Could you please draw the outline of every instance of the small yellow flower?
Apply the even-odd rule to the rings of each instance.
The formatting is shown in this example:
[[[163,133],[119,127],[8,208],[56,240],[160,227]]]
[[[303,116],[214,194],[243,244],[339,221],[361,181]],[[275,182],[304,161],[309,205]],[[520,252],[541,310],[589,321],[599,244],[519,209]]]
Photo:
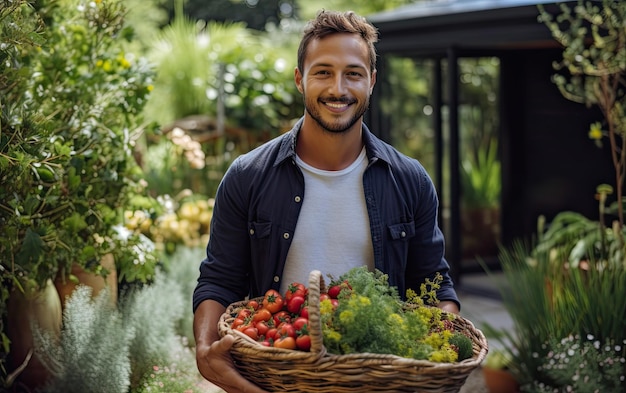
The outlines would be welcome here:
[[[596,123],[591,124],[590,129],[588,134],[589,138],[596,141],[601,139],[603,135],[602,129],[601,128],[601,124],[598,122],[594,122]]]
[[[358,298],[360,306],[370,306],[371,304],[371,300],[368,298],[363,296],[359,296]]]
[[[342,312],[341,312],[339,316],[339,320],[342,322],[347,324],[353,321],[354,319],[354,313],[350,310],[346,310]]]
[[[402,329],[404,328],[405,322],[402,316],[397,313],[393,313],[389,315],[388,319],[391,326],[397,325],[398,326]]]
[[[117,58],[117,62],[119,63],[121,67],[127,69],[131,67],[131,63],[125,58],[123,54],[120,54]]]
[[[150,84],[151,85],[147,85],[146,88],[148,92],[152,92],[154,89],[154,85]]]
[[[110,61],[109,60],[105,60],[102,65],[102,69],[106,72],[110,72],[112,70],[112,66]]]
[[[458,354],[452,349],[450,345],[446,344],[442,348],[431,353],[428,359],[433,362],[448,362],[450,363],[458,361]]]
[[[326,331],[327,335],[324,337],[333,341],[340,342],[342,337],[340,333],[336,331],[332,330],[328,330]]]
[[[99,59],[98,61],[97,59],[96,66],[96,67],[101,68],[103,66],[104,62],[103,60]]]
[[[327,299],[320,302],[320,313],[323,315],[330,315],[332,314],[334,309],[332,304],[330,300]]]

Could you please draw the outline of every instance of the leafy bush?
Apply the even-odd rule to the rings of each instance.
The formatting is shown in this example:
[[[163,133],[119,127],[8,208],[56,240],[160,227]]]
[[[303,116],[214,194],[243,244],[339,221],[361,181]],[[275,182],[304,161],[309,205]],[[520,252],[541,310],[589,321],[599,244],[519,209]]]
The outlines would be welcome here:
[[[3,36],[0,50],[3,60],[0,70],[4,75],[0,89],[3,93],[0,144],[0,177],[4,186],[0,189],[0,220],[6,235],[0,239],[1,262],[22,281],[37,286],[61,272],[68,272],[74,263],[91,269],[106,253],[114,253],[116,262],[136,259],[133,246],[140,241],[133,234],[122,241],[114,228],[122,222],[120,209],[128,204],[133,193],[143,193],[142,173],[134,158],[132,150],[133,134],[141,120],[139,115],[151,89],[153,73],[145,60],[123,52],[119,42],[130,34],[123,21],[124,9],[120,1],[90,2],[68,0],[60,2],[42,2],[37,10],[23,0],[1,20]],[[31,28],[28,18],[38,22],[42,29],[25,34],[38,40],[14,41],[10,34],[19,29],[26,32]],[[149,261],[153,267],[156,262],[155,256]]]
[[[572,351],[577,353],[586,345],[587,337],[592,337],[603,347],[609,343],[621,346],[612,353],[599,354],[585,353],[586,362],[592,361],[597,356],[606,356],[623,360],[625,353],[623,343],[626,338],[626,289],[623,284],[626,280],[626,265],[609,263],[604,259],[590,259],[574,267],[554,248],[533,247],[519,242],[510,248],[502,251],[500,256],[502,268],[506,278],[507,286],[502,288],[503,302],[514,323],[514,332],[504,332],[500,339],[511,358],[509,368],[517,378],[524,391],[536,391],[532,386],[549,386],[555,389],[565,389],[580,372],[576,367],[548,368],[547,363],[554,364],[556,353],[568,354]],[[584,371],[589,374],[601,391],[613,391],[612,371],[608,374],[601,368],[588,368]],[[574,337],[561,343],[560,339]],[[555,379],[555,372],[560,373],[560,377]],[[620,363],[623,371],[625,363]]]
[[[546,393],[559,391],[572,392],[617,392],[621,390],[626,382],[626,341],[617,342],[610,340],[603,342],[595,339],[591,334],[586,337],[569,336],[559,340],[552,338],[545,345],[550,351],[538,366],[538,370],[544,373],[547,377],[543,382],[535,381],[524,389],[525,391]]]

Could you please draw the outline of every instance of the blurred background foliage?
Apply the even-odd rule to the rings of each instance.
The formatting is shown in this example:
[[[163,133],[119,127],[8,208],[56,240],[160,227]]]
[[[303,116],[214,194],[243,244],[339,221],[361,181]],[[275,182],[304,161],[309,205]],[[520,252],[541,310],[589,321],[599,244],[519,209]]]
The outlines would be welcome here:
[[[211,200],[225,171],[235,157],[286,131],[303,113],[302,99],[293,82],[297,48],[303,24],[321,9],[352,10],[364,15],[396,7],[411,2],[407,0],[367,2],[363,4],[342,0],[331,0],[313,3],[300,0],[244,1],[222,0],[205,1],[127,0],[127,24],[133,28],[134,38],[127,50],[148,57],[155,69],[154,90],[144,110],[144,133],[136,142],[136,156],[144,171],[150,195],[160,201],[160,206],[125,213],[129,229],[139,229],[152,239],[159,239],[163,249],[171,251],[183,239],[205,240],[206,233],[193,233],[200,228],[209,232],[206,224],[182,212],[184,204],[198,204],[202,207],[212,207]],[[423,85],[420,90],[426,95],[427,86]]]

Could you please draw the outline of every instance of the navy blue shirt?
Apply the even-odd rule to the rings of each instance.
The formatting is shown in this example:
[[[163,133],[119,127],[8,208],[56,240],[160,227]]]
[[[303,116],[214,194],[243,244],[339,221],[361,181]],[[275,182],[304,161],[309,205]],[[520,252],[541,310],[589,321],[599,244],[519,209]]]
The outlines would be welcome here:
[[[247,296],[260,297],[270,288],[279,290],[284,266],[295,229],[303,199],[306,195],[303,175],[295,160],[295,144],[302,122],[302,118],[290,131],[235,159],[224,176],[217,190],[206,257],[201,263],[198,282],[193,295],[193,312],[203,300],[212,299],[226,306]],[[402,296],[409,287],[420,293],[420,285],[439,272],[445,277],[437,294],[438,299],[459,302],[449,274],[449,265],[444,257],[444,238],[438,224],[438,197],[430,176],[419,162],[402,154],[375,136],[363,124],[363,139],[368,159],[368,165],[363,176],[365,199],[369,216],[375,268],[389,275],[389,284],[396,287]],[[332,221],[327,227],[332,230]]]

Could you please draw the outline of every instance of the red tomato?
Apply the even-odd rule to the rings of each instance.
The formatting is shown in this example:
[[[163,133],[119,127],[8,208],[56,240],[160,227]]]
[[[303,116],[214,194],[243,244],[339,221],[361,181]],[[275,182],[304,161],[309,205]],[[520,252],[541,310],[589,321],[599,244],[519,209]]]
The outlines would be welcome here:
[[[268,321],[272,318],[272,314],[269,310],[264,308],[261,308],[257,310],[252,314],[252,320],[253,322],[264,321]]]
[[[305,301],[304,297],[299,295],[294,295],[287,303],[287,310],[292,313],[295,314],[299,313],[305,302]]]
[[[300,296],[305,297],[307,292],[307,289],[304,284],[298,282],[294,282],[289,285],[285,294],[285,300],[288,302],[292,297],[296,296]]]
[[[341,285],[333,285],[335,286],[331,286],[328,290],[328,294],[331,299],[337,299],[340,292],[342,288]]]
[[[300,316],[308,319],[309,317],[309,311],[308,306],[304,306],[301,310],[300,312]]]
[[[245,325],[245,320],[241,318],[235,318],[232,323],[231,326],[232,329],[235,329],[243,325]]]
[[[272,314],[276,313],[282,310],[284,304],[284,300],[282,296],[278,291],[271,289],[266,292],[262,304],[264,308],[268,309]]]
[[[310,351],[311,344],[311,340],[309,335],[299,335],[296,339],[296,345],[297,349],[304,351]]]
[[[333,309],[336,309],[338,307],[339,303],[338,299],[330,299],[331,303],[333,307]]]
[[[298,331],[300,331],[304,328],[302,327],[308,326],[309,320],[306,318],[303,317],[299,317],[295,319],[292,324],[295,330]]]
[[[259,336],[265,336],[270,328],[266,322],[267,321],[258,321],[253,325],[257,328]]]
[[[266,333],[265,332],[265,336],[266,340],[273,340],[276,338],[278,331],[278,329],[274,327],[270,327]]]
[[[281,337],[274,342],[274,347],[286,349],[296,349],[296,342],[295,338],[288,336],[286,337]]]
[[[278,327],[278,334],[282,337],[287,337],[287,336],[295,338],[296,334],[296,331],[294,327],[291,323],[285,323],[287,322],[280,324]]]
[[[236,318],[240,318],[245,320],[251,316],[252,312],[251,310],[247,308],[242,308],[238,313]]]
[[[275,326],[279,326],[280,324],[285,322],[290,323],[291,321],[291,317],[289,313],[285,310],[283,310],[276,313],[273,316],[274,324]]]
[[[328,294],[328,293],[321,293],[319,299],[321,303],[323,301],[331,298],[330,297]]]
[[[255,340],[258,340],[259,337],[257,328],[256,328],[252,326],[249,326],[244,329],[241,331],[245,334]]]
[[[259,305],[258,301],[254,300],[250,300],[247,304],[247,307],[254,311],[254,310],[258,310],[260,305]]]

